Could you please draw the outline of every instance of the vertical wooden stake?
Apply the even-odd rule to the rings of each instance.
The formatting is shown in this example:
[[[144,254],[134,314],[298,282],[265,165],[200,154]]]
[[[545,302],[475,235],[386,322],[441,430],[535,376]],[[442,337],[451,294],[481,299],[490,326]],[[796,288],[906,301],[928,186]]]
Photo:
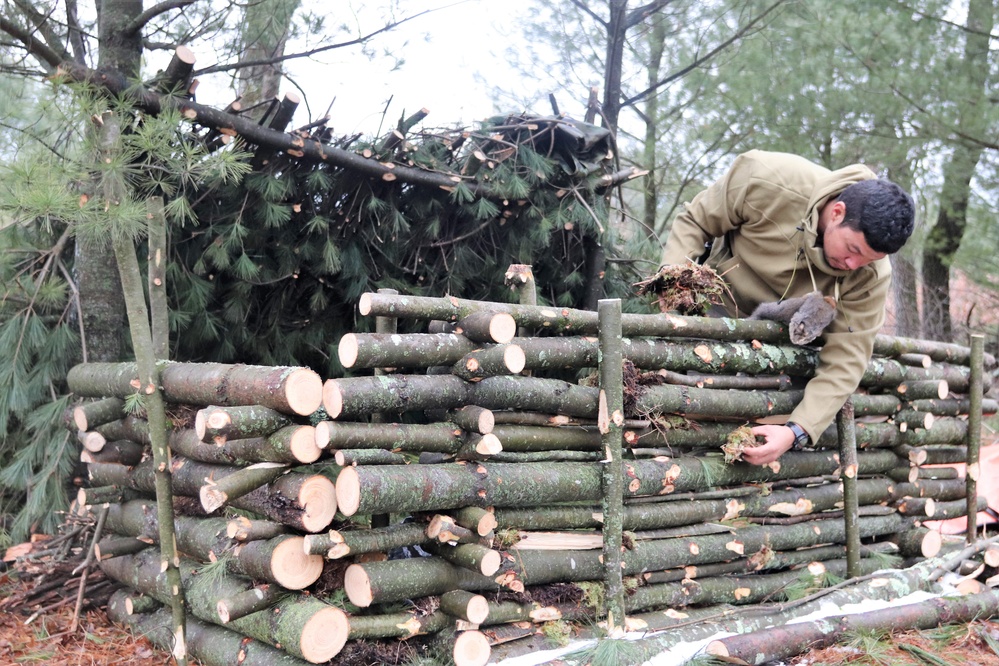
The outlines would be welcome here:
[[[605,570],[607,630],[611,639],[623,632],[625,619],[623,575],[623,502],[624,480],[622,453],[624,415],[623,408],[623,391],[622,312],[620,299],[602,299],[598,303],[599,368],[600,384],[598,416],[598,426],[601,433],[604,452],[602,480],[603,538],[603,558]]]
[[[506,271],[504,278],[505,284],[518,293],[519,304],[533,306],[537,305],[536,285],[531,264],[511,264]],[[525,337],[531,333],[523,328],[518,328],[517,336]]]
[[[971,350],[970,361],[969,411],[966,443],[967,449],[966,487],[967,507],[967,519],[966,540],[969,545],[976,541],[978,504],[977,482],[980,474],[980,465],[979,461],[981,437],[983,386],[984,334],[971,334],[970,339]]]
[[[851,578],[857,577],[861,574],[860,565],[860,550],[859,513],[857,484],[858,462],[856,443],[855,414],[852,400],[848,398],[837,415],[837,428],[839,440],[841,476],[843,486],[844,516],[847,556],[847,575]]]
[[[166,289],[166,269],[168,245],[163,197],[150,197],[147,201],[148,255],[148,284],[150,319],[154,355],[157,360],[165,360],[169,358],[169,331],[168,308]]]

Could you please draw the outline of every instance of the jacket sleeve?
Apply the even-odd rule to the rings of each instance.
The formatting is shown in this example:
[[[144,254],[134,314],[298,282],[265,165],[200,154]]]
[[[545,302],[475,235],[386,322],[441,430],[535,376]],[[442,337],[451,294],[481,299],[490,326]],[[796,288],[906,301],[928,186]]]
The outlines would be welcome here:
[[[684,204],[683,209],[674,219],[665,245],[661,263],[667,265],[681,264],[699,257],[704,251],[706,242],[724,235],[744,222],[742,211],[745,199],[746,186],[750,181],[755,162],[752,158],[744,154],[737,157],[728,171],[718,180],[706,189],[697,194],[691,202]]]
[[[890,270],[878,272],[872,269],[870,279],[840,294],[837,317],[825,335],[825,342],[820,352],[815,376],[807,383],[802,400],[793,411],[789,419],[801,425],[815,443],[830,424],[843,404],[857,388],[872,355],[875,338],[885,320],[885,307],[890,281]]]

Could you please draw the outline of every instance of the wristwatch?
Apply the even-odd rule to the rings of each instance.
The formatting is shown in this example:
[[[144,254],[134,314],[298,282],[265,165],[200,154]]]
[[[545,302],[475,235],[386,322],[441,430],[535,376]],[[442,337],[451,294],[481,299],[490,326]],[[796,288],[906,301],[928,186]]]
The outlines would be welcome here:
[[[810,443],[810,438],[807,432],[798,424],[792,421],[787,421],[785,425],[791,429],[795,438],[791,448],[792,451],[800,451]]]

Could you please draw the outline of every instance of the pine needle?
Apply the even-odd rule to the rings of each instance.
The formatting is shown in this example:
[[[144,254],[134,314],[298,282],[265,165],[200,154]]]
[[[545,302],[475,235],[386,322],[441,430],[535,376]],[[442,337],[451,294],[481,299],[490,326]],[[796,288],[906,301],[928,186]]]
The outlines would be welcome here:
[[[645,660],[644,649],[634,641],[620,639],[600,638],[595,645],[566,655],[566,659],[590,666],[636,666]]]

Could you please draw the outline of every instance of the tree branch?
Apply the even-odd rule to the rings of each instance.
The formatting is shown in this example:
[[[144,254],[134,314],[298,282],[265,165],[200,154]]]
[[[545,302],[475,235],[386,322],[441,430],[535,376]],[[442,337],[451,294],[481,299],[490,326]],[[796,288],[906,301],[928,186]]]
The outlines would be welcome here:
[[[195,0],[165,0],[145,10],[134,19],[133,21],[123,28],[123,33],[130,36],[135,35],[152,20],[158,16],[172,9],[181,8],[194,4]]]
[[[608,22],[603,19],[590,9],[586,3],[581,0],[572,0],[572,4],[577,8],[581,10],[607,30]]]
[[[625,21],[626,28],[630,29],[644,20],[649,16],[653,14],[672,2],[674,0],[654,0],[645,5],[634,9],[628,12]]]
[[[26,3],[22,0],[15,0],[15,4],[27,20],[34,26],[36,31],[40,34],[47,45],[60,55],[61,59],[70,58],[69,54],[62,45],[58,35],[52,29],[52,24],[54,21],[51,16],[55,9],[54,5],[47,15],[36,10],[32,4]]]
[[[327,45],[303,52],[288,54],[271,58],[216,65],[194,71],[195,76],[244,68],[272,65],[294,59],[310,57],[319,53],[339,48],[343,48],[364,43],[380,34],[391,30],[407,22],[429,13],[445,9],[451,5],[434,9],[429,9],[388,24],[379,29],[351,40]]]
[[[748,33],[750,29],[786,1],[784,0],[777,0],[755,18],[741,28],[729,38],[704,55],[696,59],[687,66],[673,73],[637,94],[623,101],[621,107],[629,106],[643,99],[660,88],[680,78],[709,60]]]
[[[64,57],[30,32],[16,24],[5,16],[0,15],[0,29],[16,39],[26,48],[27,52],[44,64],[48,65],[53,69],[59,68],[60,63],[68,59],[68,54]]]

